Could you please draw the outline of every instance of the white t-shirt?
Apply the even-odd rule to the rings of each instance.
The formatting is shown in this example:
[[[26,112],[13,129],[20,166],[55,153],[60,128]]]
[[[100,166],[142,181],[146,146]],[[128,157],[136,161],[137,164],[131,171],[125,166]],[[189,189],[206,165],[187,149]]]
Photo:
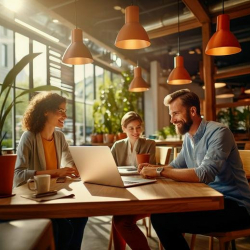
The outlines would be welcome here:
[[[137,152],[135,150],[137,147],[138,141],[137,139],[134,145],[133,150],[132,152],[131,149],[131,144],[129,140],[128,139],[129,145],[127,154],[126,165],[129,166],[136,166],[136,168],[138,164],[137,163]]]

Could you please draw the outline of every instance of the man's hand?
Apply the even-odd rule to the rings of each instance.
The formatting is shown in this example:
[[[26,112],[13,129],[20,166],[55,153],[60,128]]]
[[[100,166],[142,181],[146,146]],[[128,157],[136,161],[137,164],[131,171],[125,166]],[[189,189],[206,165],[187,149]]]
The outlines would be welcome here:
[[[148,179],[157,177],[156,168],[156,167],[160,167],[156,165],[151,165],[147,163],[141,163],[143,164],[139,164],[138,169],[138,171],[142,177]]]

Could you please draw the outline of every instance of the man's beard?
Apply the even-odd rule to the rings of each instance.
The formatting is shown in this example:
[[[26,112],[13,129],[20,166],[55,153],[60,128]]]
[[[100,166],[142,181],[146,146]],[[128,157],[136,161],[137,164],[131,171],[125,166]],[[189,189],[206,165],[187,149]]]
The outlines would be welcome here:
[[[181,128],[180,126],[179,128],[176,123],[175,127],[175,130],[177,134],[182,135],[186,134],[190,129],[193,123],[193,121],[192,120],[189,112],[187,112],[186,115],[186,122],[181,122],[183,121],[177,122],[182,124]]]

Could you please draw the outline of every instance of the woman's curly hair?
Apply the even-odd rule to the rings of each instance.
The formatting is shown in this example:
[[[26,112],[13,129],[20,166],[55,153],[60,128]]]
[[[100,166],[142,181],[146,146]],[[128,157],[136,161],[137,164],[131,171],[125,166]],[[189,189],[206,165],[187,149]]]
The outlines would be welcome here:
[[[58,108],[62,103],[66,103],[66,98],[63,97],[55,93],[49,92],[41,92],[37,94],[31,99],[31,100],[24,114],[22,121],[22,126],[24,130],[26,130],[30,131],[34,133],[38,133],[42,131],[44,127],[47,120],[47,118],[45,114],[47,112],[55,112],[59,109]]]

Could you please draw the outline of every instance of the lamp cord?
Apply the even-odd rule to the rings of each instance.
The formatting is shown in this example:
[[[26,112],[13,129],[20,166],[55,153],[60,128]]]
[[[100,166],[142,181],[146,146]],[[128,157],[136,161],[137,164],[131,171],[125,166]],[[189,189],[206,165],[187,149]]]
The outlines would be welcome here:
[[[180,53],[180,40],[179,27],[179,0],[178,1],[178,5],[177,3],[178,9],[178,52],[177,54],[179,57]]]
[[[224,15],[224,0],[222,0],[222,12]]]
[[[75,1],[75,25],[77,29],[77,15],[76,4],[76,0]]]

